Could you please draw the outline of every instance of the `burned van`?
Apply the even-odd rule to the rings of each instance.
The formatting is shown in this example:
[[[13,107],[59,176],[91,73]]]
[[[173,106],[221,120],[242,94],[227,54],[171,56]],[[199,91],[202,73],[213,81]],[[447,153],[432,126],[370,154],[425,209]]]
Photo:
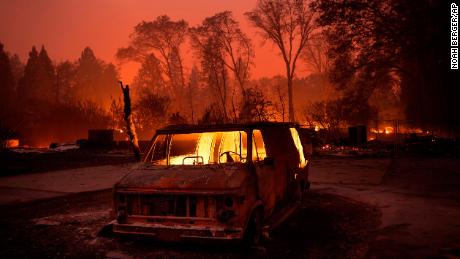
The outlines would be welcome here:
[[[308,166],[296,126],[288,123],[255,123],[196,126],[170,126],[157,131],[141,163],[114,186],[113,214],[116,218],[113,223],[113,232],[121,234],[146,235],[162,240],[242,240],[248,243],[257,243],[261,236],[262,231],[268,229],[284,219],[301,198],[304,191],[309,188],[308,175]]]

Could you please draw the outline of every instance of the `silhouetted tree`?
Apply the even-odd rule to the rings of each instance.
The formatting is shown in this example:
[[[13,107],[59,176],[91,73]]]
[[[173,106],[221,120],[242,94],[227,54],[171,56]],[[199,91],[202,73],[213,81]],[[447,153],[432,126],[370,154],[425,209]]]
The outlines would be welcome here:
[[[164,125],[167,120],[167,115],[170,103],[170,99],[168,97],[160,95],[154,92],[150,89],[144,89],[140,94],[134,106],[136,125],[139,130],[141,136],[151,137],[155,130],[160,127]]]
[[[191,29],[193,45],[200,58],[205,57],[204,53],[208,47],[208,43],[211,41],[215,50],[212,54],[216,54],[216,58],[221,59],[222,62],[232,73],[239,86],[241,93],[245,96],[245,86],[249,77],[250,68],[254,55],[253,47],[249,38],[241,30],[238,23],[233,17],[231,11],[225,11],[206,18],[201,25]]]
[[[176,112],[171,115],[168,120],[168,124],[172,124],[177,125],[185,124],[187,123],[187,119],[180,114],[180,112]]]
[[[55,83],[56,85],[55,78],[55,68],[43,45],[38,56],[41,70],[41,77],[39,82],[36,82],[39,92],[40,90],[39,96],[43,98],[40,99],[46,100],[51,103],[55,102],[56,90]]]
[[[10,60],[7,54],[4,49],[4,45],[0,42],[0,103],[1,105],[5,105],[11,101],[13,97],[14,93],[14,87],[15,81],[11,66],[10,65]]]
[[[86,47],[83,51],[77,63],[76,70],[76,75],[75,94],[78,100],[83,101],[88,100],[99,103],[108,108],[111,101],[111,97],[119,96],[119,90],[115,87],[117,84],[117,72],[115,66],[111,64],[106,64],[97,58],[91,48]]]
[[[311,127],[318,126],[328,131],[328,136],[333,138],[338,137],[339,129],[341,127],[346,127],[347,123],[345,116],[347,112],[341,99],[335,100],[311,102],[305,105],[303,113],[304,119],[307,125]]]
[[[80,58],[77,62],[76,73],[76,77],[75,94],[79,100],[88,100],[96,94],[96,90],[95,87],[98,83],[99,76],[101,75],[103,70],[101,62],[95,57],[94,53],[90,47],[86,47],[81,54]]]
[[[279,49],[285,65],[288,90],[289,108],[289,121],[295,122],[293,95],[293,87],[292,83],[295,76],[298,58],[307,44],[314,27],[314,13],[309,7],[309,1],[305,0],[258,0],[256,7],[251,12],[247,12],[246,15],[252,24],[260,30],[265,39],[272,41]]]
[[[271,101],[274,109],[274,115],[277,121],[288,121],[288,94],[286,90],[287,86],[287,78],[284,76],[279,75],[271,77],[264,77],[250,81],[250,86],[262,90],[265,99]],[[294,100],[296,104],[296,110],[302,112],[304,104],[308,101],[318,101],[321,99],[322,95],[320,84],[317,80],[311,80],[317,77],[310,75],[307,77],[302,78],[297,76],[293,81],[293,89],[295,93]],[[302,119],[302,116],[296,119]]]
[[[199,96],[202,97],[202,95],[200,95],[201,90],[200,87],[201,78],[200,77],[200,73],[199,69],[195,66],[193,66],[190,73],[188,84],[188,99],[187,97],[190,106],[189,110],[192,124],[193,123],[195,123],[195,118],[196,106],[199,106],[200,102],[198,100],[194,101],[195,98]]]
[[[130,60],[142,63],[148,56],[153,54],[160,63],[162,68],[171,87],[174,98],[178,109],[182,108],[182,101],[185,85],[185,79],[183,63],[183,59],[181,53],[181,49],[186,37],[188,25],[186,21],[182,20],[176,21],[172,21],[167,15],[157,17],[154,21],[144,21],[136,25],[134,32],[131,36],[131,40],[128,47],[120,48],[117,53],[117,58],[121,60]]]
[[[14,103],[13,96],[14,98],[14,83],[15,85],[14,76],[10,65],[10,61],[6,52],[5,52],[3,44],[0,43],[0,142],[11,137],[15,134],[15,121],[13,120],[16,115],[13,107]]]
[[[114,97],[111,102],[110,109],[109,107],[109,112],[112,118],[111,128],[120,130],[121,129],[126,130],[126,125],[122,122],[124,122],[123,105],[121,97],[116,99]]]
[[[124,119],[126,123],[126,132],[129,137],[129,139],[131,143],[136,161],[140,161],[141,159],[140,148],[139,149],[138,138],[136,132],[136,130],[132,113],[131,101],[130,94],[130,90],[128,85],[124,86],[123,85],[121,81],[118,83],[120,83],[121,89],[123,93],[124,107]]]
[[[14,89],[16,93],[18,89],[19,80],[23,77],[25,65],[20,59],[18,55],[16,54],[14,54],[10,56],[10,65],[11,69],[14,79]],[[16,94],[14,99],[17,98]]]
[[[254,88],[248,88],[241,105],[240,113],[238,119],[238,120],[242,122],[259,121],[268,121],[274,119],[273,105],[271,101],[266,99],[262,91],[258,89]]]
[[[34,46],[29,54],[29,58],[25,67],[24,74],[19,83],[18,93],[20,98],[27,103],[33,105],[33,102],[50,103],[55,99],[52,97],[55,89],[54,72],[54,67],[44,47],[43,46],[39,54]]]
[[[52,142],[72,142],[80,138],[86,138],[87,136],[88,129],[102,129],[109,128],[111,117],[101,105],[90,101],[83,101],[78,103],[69,103],[63,102],[53,106],[53,109],[47,112],[41,112],[40,116],[41,116],[40,122],[31,126],[32,130],[28,131],[23,135],[28,139],[27,144],[34,145],[48,146]]]
[[[227,120],[228,119],[223,117],[223,113],[219,112],[219,108],[220,104],[213,103],[207,107],[204,112],[202,116],[198,121],[198,124],[218,124],[223,123],[227,121]]]
[[[359,89],[363,98],[359,102],[366,102],[375,88],[383,89],[388,92],[400,87],[401,98],[406,108],[405,113],[407,119],[417,121],[419,126],[440,125],[451,128],[460,128],[460,116],[456,110],[460,89],[454,85],[454,71],[450,70],[450,62],[448,50],[445,46],[449,46],[448,37],[444,36],[449,34],[449,6],[447,2],[425,0],[421,1],[399,0],[372,1],[362,0],[347,1],[343,0],[332,1],[316,0],[313,7],[320,13],[319,23],[328,31],[329,55],[332,65],[330,74],[333,81],[340,89],[352,88],[351,92]]]
[[[138,92],[144,91],[146,89],[150,89],[154,93],[158,93],[162,92],[168,88],[165,88],[166,84],[165,80],[163,78],[163,71],[159,60],[155,56],[154,54],[150,54],[145,57],[145,59],[142,63],[141,67],[133,81],[133,88]]]
[[[103,72],[101,76],[101,82],[99,94],[103,99],[103,103],[106,108],[110,102],[112,98],[119,96],[119,92],[117,91],[115,86],[118,80],[118,72],[115,66],[111,63],[105,64],[104,62],[103,71]]]
[[[214,39],[210,38],[203,46],[201,54],[201,63],[202,71],[204,75],[210,93],[212,93],[212,97],[214,100],[214,104],[219,104],[213,107],[217,109],[214,111],[222,114],[217,117],[225,119],[223,120],[228,122],[229,118],[227,109],[228,109],[229,82],[230,81],[228,73],[222,58],[221,57],[222,53],[221,53],[219,48],[215,48]]]
[[[76,63],[66,61],[58,64],[56,69],[43,46],[39,54],[34,46],[29,54],[28,62],[24,68],[17,55],[9,56],[12,77],[20,78],[16,88],[14,80],[12,89],[17,92],[16,97],[8,98],[11,104],[8,111],[0,108],[0,128],[5,129],[4,125],[8,125],[8,132],[1,130],[2,137],[20,137],[23,144],[45,146],[52,142],[73,141],[78,138],[86,137],[88,128],[108,128],[111,122],[109,114],[103,109],[108,107],[102,105],[99,98],[110,99],[111,88],[116,89],[116,69],[112,64],[108,65],[97,59],[89,48],[85,50],[83,57]],[[77,78],[81,86],[88,87],[79,92],[83,98],[75,98],[77,86]],[[0,73],[4,61],[0,50]],[[11,77],[1,75],[0,80]],[[7,97],[6,93],[0,95],[0,98]],[[0,106],[6,104],[2,100]],[[121,95],[118,89],[117,94]]]
[[[284,91],[282,91],[280,83],[275,85],[277,99],[274,105],[276,111],[281,115],[282,121],[283,122],[285,122],[286,108],[286,95]]]
[[[56,102],[58,103],[63,102],[68,103],[75,102],[76,72],[76,67],[71,61],[65,61],[57,65],[56,70]]]

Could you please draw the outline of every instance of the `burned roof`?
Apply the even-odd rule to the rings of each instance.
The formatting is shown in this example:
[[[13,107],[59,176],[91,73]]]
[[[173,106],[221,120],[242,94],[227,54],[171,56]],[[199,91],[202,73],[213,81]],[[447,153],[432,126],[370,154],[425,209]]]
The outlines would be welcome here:
[[[283,122],[251,122],[249,123],[236,123],[214,124],[185,124],[169,125],[165,127],[158,130],[157,131],[158,134],[181,133],[195,133],[200,132],[223,131],[244,130],[259,129],[269,127],[296,127],[298,124]]]

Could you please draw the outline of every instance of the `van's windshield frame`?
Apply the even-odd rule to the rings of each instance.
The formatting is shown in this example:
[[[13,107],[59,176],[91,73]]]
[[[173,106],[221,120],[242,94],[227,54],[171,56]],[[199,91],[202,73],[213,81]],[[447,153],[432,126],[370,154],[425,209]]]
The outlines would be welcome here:
[[[155,135],[150,144],[149,149],[144,158],[144,162],[157,165],[196,165],[219,164],[227,164],[231,163],[246,164],[252,160],[247,158],[252,156],[252,145],[248,145],[252,139],[252,130],[244,129],[238,130],[207,131],[197,132],[160,132]],[[181,142],[187,146],[180,147]],[[229,148],[232,144],[236,144],[233,148]],[[186,145],[195,145],[194,147]]]

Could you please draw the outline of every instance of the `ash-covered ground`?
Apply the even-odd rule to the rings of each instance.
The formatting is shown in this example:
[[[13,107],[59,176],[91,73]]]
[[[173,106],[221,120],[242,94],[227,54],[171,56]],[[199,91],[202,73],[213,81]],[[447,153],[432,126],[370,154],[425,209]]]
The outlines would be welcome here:
[[[189,258],[238,258],[246,256],[253,257],[300,257],[304,258],[345,257],[362,257],[368,252],[367,243],[379,225],[379,212],[375,208],[340,196],[312,191],[300,209],[270,235],[270,239],[263,242],[260,246],[247,249],[238,245],[177,243],[161,243],[144,238],[139,239],[108,236],[101,237],[97,235],[99,231],[110,219],[107,212],[110,207],[111,191],[104,191],[95,193],[83,194],[39,202],[35,202],[20,206],[3,207],[2,211],[9,211],[2,216],[1,223],[2,234],[0,238],[2,258],[47,257],[71,258],[118,257],[135,258],[160,257]]]
[[[127,238],[108,235],[101,236],[97,233],[111,220],[108,213],[111,206],[111,191],[107,189],[98,191],[61,193],[40,199],[10,200],[0,205],[0,258],[36,258],[40,257],[65,258],[145,258],[149,257],[174,258],[234,258],[245,257],[298,258],[459,258],[460,251],[460,160],[455,158],[406,157],[390,158],[328,157],[322,156],[311,159],[311,175],[312,187],[299,210],[270,234],[270,238],[263,241],[259,246],[246,249],[238,245],[178,243],[162,243],[144,238]],[[5,193],[21,195],[22,191],[37,188],[36,192],[45,192],[43,184],[35,186],[31,182],[27,187],[11,184],[16,176],[0,177],[0,189]],[[97,174],[99,167],[87,167],[84,175]],[[54,176],[52,172],[29,174],[36,178]],[[114,171],[125,170],[127,165],[120,162],[120,166],[109,167]],[[71,175],[69,170],[61,170],[53,173]]]

